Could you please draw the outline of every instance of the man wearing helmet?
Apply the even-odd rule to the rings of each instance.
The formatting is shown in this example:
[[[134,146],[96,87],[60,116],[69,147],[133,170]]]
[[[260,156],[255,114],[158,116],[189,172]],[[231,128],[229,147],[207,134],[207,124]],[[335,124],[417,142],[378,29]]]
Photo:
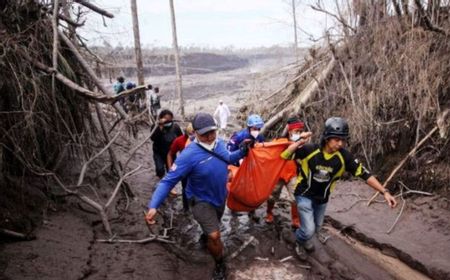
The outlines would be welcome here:
[[[231,137],[227,145],[228,151],[235,151],[239,149],[239,145],[245,141],[245,140],[253,142],[263,142],[264,138],[262,134],[259,133],[261,129],[264,125],[264,121],[262,119],[259,115],[253,114],[248,117],[247,122],[247,128],[245,128],[240,131],[234,133]]]
[[[256,114],[253,114],[248,117],[247,122],[247,128],[245,128],[240,131],[233,133],[227,145],[227,149],[231,152],[233,152],[243,148],[244,145],[247,148],[252,145],[256,142],[264,142],[264,136],[260,132],[261,128],[264,126],[264,122],[260,116]],[[256,217],[254,210],[248,213],[249,217],[254,221],[260,220]],[[236,161],[231,163],[236,166],[240,166],[240,161]]]
[[[330,193],[333,191],[335,183],[343,174],[346,170],[354,176],[362,178],[369,186],[383,194],[386,201],[391,208],[394,208],[397,204],[396,200],[366,168],[354,158],[352,154],[344,148],[349,136],[349,127],[345,119],[338,117],[333,117],[326,120],[324,130],[321,139],[320,144],[306,144],[302,145],[304,141],[295,142],[288,147],[280,156],[286,160],[295,159],[301,159],[301,165],[297,180],[297,185],[294,192],[297,205],[299,211],[301,224],[299,229],[296,230],[296,236],[297,242],[296,251],[301,260],[307,259],[307,251],[314,251],[313,243],[310,241],[314,234],[322,227],[325,212]]]

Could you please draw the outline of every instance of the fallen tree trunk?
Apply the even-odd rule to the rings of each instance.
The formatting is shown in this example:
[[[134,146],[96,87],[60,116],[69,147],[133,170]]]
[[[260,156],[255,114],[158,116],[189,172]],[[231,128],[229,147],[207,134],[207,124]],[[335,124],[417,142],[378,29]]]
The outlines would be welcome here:
[[[306,104],[306,103],[311,97],[313,93],[317,90],[319,86],[326,78],[334,67],[335,63],[335,59],[331,58],[330,62],[327,65],[318,75],[314,80],[309,83],[297,97],[294,101],[293,104],[287,107],[275,115],[268,121],[265,124],[260,133],[265,133],[269,129],[279,122],[287,113],[292,112],[296,113],[300,111],[302,105]]]

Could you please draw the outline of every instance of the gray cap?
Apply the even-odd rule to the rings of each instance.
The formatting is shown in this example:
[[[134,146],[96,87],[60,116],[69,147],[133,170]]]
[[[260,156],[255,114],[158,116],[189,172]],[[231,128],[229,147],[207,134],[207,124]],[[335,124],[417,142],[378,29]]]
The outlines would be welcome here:
[[[197,113],[194,118],[192,122],[193,127],[195,131],[201,135],[202,135],[213,130],[217,130],[218,129],[216,123],[214,119],[211,114],[205,113]]]

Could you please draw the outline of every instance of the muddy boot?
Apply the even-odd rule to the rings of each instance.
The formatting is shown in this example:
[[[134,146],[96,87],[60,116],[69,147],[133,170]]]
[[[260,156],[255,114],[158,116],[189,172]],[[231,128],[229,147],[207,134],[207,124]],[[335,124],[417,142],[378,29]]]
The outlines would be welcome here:
[[[212,279],[215,280],[222,280],[226,279],[226,266],[224,262],[225,261],[220,261],[222,262],[217,262],[214,270]]]
[[[314,244],[311,239],[306,241],[305,241],[303,245],[303,247],[304,247],[306,251],[311,252],[312,252],[316,249],[315,248]]]
[[[272,202],[267,202],[267,208],[266,213],[265,222],[269,224],[273,223],[274,219],[273,214],[272,212],[274,207],[274,203]]]
[[[306,250],[303,245],[298,242],[296,242],[295,251],[298,257],[301,261],[306,261],[308,257],[308,254]]]
[[[298,229],[300,226],[300,219],[298,214],[298,210],[296,205],[297,204],[293,203],[291,205],[291,223],[292,221],[291,227],[294,229]]]

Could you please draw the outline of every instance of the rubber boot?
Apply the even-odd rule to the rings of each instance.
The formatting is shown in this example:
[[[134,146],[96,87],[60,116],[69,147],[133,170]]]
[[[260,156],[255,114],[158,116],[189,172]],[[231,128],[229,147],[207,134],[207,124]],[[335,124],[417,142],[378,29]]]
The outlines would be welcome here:
[[[270,224],[273,223],[274,217],[273,218],[273,213],[272,213],[275,203],[271,202],[267,202],[267,208],[266,213],[265,222]]]
[[[295,203],[291,203],[291,214],[292,228],[296,229],[300,227],[300,220],[298,212],[297,205]]]

